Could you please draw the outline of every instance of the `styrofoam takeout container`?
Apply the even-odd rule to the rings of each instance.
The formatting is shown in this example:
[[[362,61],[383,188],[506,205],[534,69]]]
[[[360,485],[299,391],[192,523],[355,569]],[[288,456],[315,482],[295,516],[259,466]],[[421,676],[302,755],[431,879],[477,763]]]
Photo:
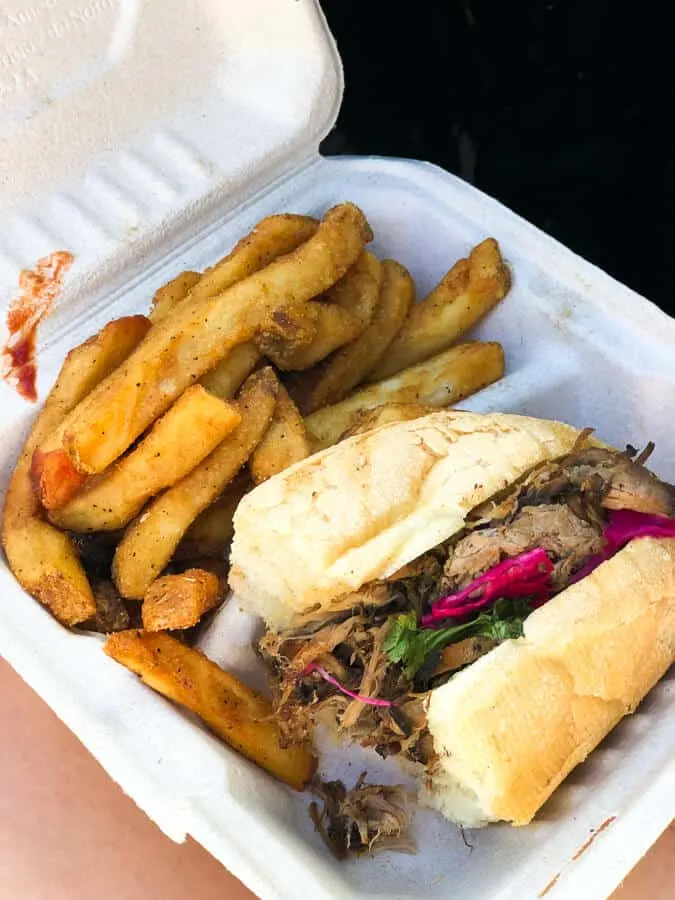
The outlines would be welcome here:
[[[339,59],[318,7],[309,0],[181,3],[176,0],[83,0],[77,7],[68,0],[6,0],[0,13],[0,201],[4,215],[0,241],[0,300],[6,307],[16,288],[18,271],[54,249],[69,249],[77,257],[60,304],[41,329],[39,391],[44,397],[66,352],[114,316],[147,309],[152,292],[180,270],[209,266],[261,217],[277,210],[319,214],[346,198],[362,206],[375,230],[374,252],[398,258],[412,271],[422,296],[456,259],[487,234],[497,237],[515,275],[512,292],[481,326],[476,335],[504,343],[508,369],[506,379],[467,402],[470,409],[524,412],[597,427],[601,437],[618,443],[656,441],[655,468],[675,480],[675,321],[472,187],[426,163],[375,158],[321,159],[317,147],[337,116],[342,84]],[[433,897],[493,898],[566,897],[606,897],[667,825],[675,812],[675,678],[667,676],[645,701],[560,788],[530,828],[495,827],[468,834],[469,850],[458,830],[431,811],[419,811],[414,825],[421,852],[338,864],[329,856],[309,822],[307,797],[288,790],[242,759],[104,655],[99,637],[70,634],[20,590],[2,561],[0,651],[160,828],[178,842],[190,834],[263,898]],[[229,601],[202,642],[204,651],[253,682],[259,679],[249,644],[257,626]],[[5,485],[34,411],[2,385],[1,479]],[[401,780],[397,769],[360,750],[346,753],[327,747],[322,770],[352,783],[364,767],[371,777]]]

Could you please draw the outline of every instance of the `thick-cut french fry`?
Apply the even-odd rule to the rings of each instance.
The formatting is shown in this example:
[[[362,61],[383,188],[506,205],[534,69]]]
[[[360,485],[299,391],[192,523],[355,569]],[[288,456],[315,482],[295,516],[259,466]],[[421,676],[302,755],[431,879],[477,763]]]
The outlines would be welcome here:
[[[385,259],[382,263],[382,283],[376,311],[372,321],[362,334],[307,372],[301,373],[292,381],[291,393],[303,415],[308,415],[323,406],[337,403],[349,394],[374,369],[401,327],[414,301],[415,286],[411,276],[403,266],[393,260]]]
[[[378,381],[445,350],[458,340],[505,296],[510,287],[510,273],[501,256],[498,244],[493,238],[488,238],[474,248],[468,258],[459,260],[429,295],[418,304],[413,306],[408,317],[383,359],[371,374],[371,381]]]
[[[86,476],[75,470],[69,456],[61,446],[68,414],[129,356],[144,339],[151,327],[150,319],[141,315],[134,315],[112,321],[86,342],[70,351],[64,362],[59,379],[46,401],[45,408],[52,403],[52,395],[66,398],[57,401],[60,414],[56,415],[56,405],[50,415],[50,420],[58,423],[42,430],[42,435],[33,442],[28,466],[34,492],[46,509],[56,508],[66,502],[86,482]]]
[[[202,275],[190,272],[183,273],[155,294],[151,316],[153,322],[159,321],[181,300],[189,294],[191,302],[215,295],[267,265],[275,259],[292,251],[316,233],[318,222],[311,217],[289,214],[268,216],[260,222],[253,231],[239,242],[228,255]],[[222,399],[230,399],[262,358],[253,344],[243,344],[233,349],[214,369],[205,374],[200,380],[205,387]],[[186,276],[196,276],[189,279],[189,285],[180,293],[181,289],[187,282]]]
[[[62,445],[69,453],[75,470],[91,474],[101,472],[121,454],[188,386],[217,364],[231,348],[250,339],[271,311],[304,302],[326,290],[337,281],[358,258],[372,233],[362,212],[352,204],[346,203],[335,207],[326,214],[315,235],[289,253],[219,294],[202,300],[182,302],[150,332],[140,348],[114,373],[95,389],[67,418]]]
[[[219,400],[200,385],[193,385],[187,389],[161,418],[156,421],[148,434],[136,448],[99,476],[94,476],[80,492],[64,506],[51,512],[50,520],[59,527],[76,532],[112,531],[121,528],[134,518],[148,500],[192,471],[242,420],[235,405]]]
[[[47,510],[57,508],[67,502],[86,482],[87,476],[74,468],[69,455],[64,449],[58,447],[46,450],[37,446],[30,462],[30,475],[34,491],[43,506]],[[49,437],[47,443],[58,438]]]
[[[220,293],[235,283],[258,271],[279,257],[293,251],[315,234],[319,224],[315,218],[293,214],[278,214],[267,217],[259,222],[251,233],[240,240],[226,256],[206,271],[190,292],[190,300],[202,300]]]
[[[252,485],[249,473],[245,469],[227,486],[220,497],[199,515],[187,530],[174,555],[177,560],[195,560],[201,558],[223,558],[234,533],[233,519],[234,513],[243,496],[251,489]]]
[[[234,347],[223,360],[218,363],[215,368],[205,374],[200,380],[200,384],[221,399],[230,400],[261,360],[261,355],[253,343],[248,342]]]
[[[256,341],[258,347],[278,368],[286,371],[307,369],[362,333],[372,320],[378,299],[381,279],[380,263],[371,253],[363,253],[352,267],[321,299],[286,309],[275,310],[261,326]]]
[[[159,693],[191,711],[204,721],[214,733],[236,750],[277,778],[301,791],[314,774],[316,764],[310,745],[297,745],[287,748],[282,747],[278,726],[274,719],[271,704],[266,698],[250,689],[201,653],[167,634],[127,631],[111,635],[105,643],[105,653],[141,677],[142,681]]]
[[[154,324],[160,321],[181,301],[189,295],[191,300],[198,300],[213,296],[268,264],[274,259],[292,251],[316,232],[319,223],[311,217],[290,214],[282,214],[266,217],[221,260],[202,274],[195,272],[183,272],[156,292],[153,298],[150,317]]]
[[[151,310],[149,314],[150,320],[155,324],[164,319],[173,308],[188,295],[189,291],[195,286],[202,276],[199,272],[189,271],[184,271],[156,291],[153,297]]]
[[[182,630],[194,626],[206,612],[218,605],[222,596],[221,586],[218,577],[211,572],[196,568],[191,568],[182,573],[163,576],[155,580],[146,593],[142,606],[142,616],[143,628],[147,631]]]
[[[280,383],[274,414],[267,432],[249,459],[249,469],[254,482],[258,484],[310,455],[311,449],[303,419],[287,392]]]
[[[438,408],[417,404],[391,403],[371,409],[360,410],[352,416],[348,427],[345,432],[340,435],[339,440],[369,431],[381,426],[398,422],[408,421],[416,419],[435,411]]]
[[[349,427],[353,416],[358,412],[391,403],[420,404],[435,407],[446,407],[456,403],[502,377],[504,370],[504,356],[502,347],[497,343],[474,342],[459,345],[384,381],[362,388],[338,404],[320,409],[304,420],[315,450],[334,444]]]
[[[151,584],[167,565],[184,534],[195,518],[215,500],[244,464],[265,433],[273,414],[277,395],[278,380],[269,366],[251,375],[242,389],[238,404],[242,419],[236,429],[193,471],[151,502],[136,520],[130,524],[116,551],[113,563],[113,579],[122,597],[142,599]]]
[[[67,355],[58,378],[34,424],[8,486],[3,512],[2,543],[11,569],[23,588],[48,608],[63,624],[74,625],[91,618],[96,612],[96,603],[73,541],[41,518],[39,503],[32,489],[30,471],[33,450],[52,432],[58,428],[64,417],[97,383],[122,362],[146,334],[150,324],[144,316],[134,316],[110,322],[96,335]]]

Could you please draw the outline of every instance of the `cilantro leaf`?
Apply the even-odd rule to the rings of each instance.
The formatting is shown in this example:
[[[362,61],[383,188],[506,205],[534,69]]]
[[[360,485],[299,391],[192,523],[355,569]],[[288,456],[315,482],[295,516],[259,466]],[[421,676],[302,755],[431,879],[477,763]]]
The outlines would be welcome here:
[[[483,637],[493,640],[501,641],[520,637],[523,632],[523,622],[531,610],[526,600],[499,600],[489,612],[481,613],[469,621],[436,629],[424,629],[418,627],[416,613],[410,612],[397,616],[390,627],[383,644],[383,649],[393,662],[402,664],[406,676],[412,678],[422,667],[430,654],[469,637]]]

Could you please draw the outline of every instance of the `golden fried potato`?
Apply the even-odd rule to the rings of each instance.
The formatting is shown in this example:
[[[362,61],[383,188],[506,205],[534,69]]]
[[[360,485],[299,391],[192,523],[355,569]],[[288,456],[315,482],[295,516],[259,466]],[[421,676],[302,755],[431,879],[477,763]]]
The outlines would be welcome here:
[[[467,259],[460,259],[426,298],[412,307],[408,318],[382,360],[371,374],[371,381],[378,381],[441,352],[455,343],[507,294],[511,282],[509,269],[502,259],[497,241],[489,237],[474,248]]]
[[[46,401],[45,407],[51,403],[52,395],[66,399],[56,401],[61,412],[57,425],[44,430],[41,438],[35,441],[28,465],[33,489],[43,507],[51,509],[62,505],[82,487],[87,476],[77,471],[62,445],[68,415],[102,381],[118,367],[144,339],[151,327],[150,319],[141,315],[134,315],[111,321],[97,334],[81,345],[70,351],[64,362],[58,381]],[[49,418],[56,420],[56,405]],[[76,393],[79,399],[72,400]]]
[[[219,498],[203,511],[188,528],[173,557],[179,560],[195,560],[201,558],[223,558],[234,534],[233,517],[236,509],[243,496],[253,487],[248,471],[242,471],[225,489]]]
[[[316,234],[319,224],[315,218],[294,214],[276,214],[261,220],[251,232],[239,241],[227,255],[212,267],[207,269],[190,292],[190,301],[200,301],[216,295],[233,285],[263,268],[279,257],[296,250],[300,245]]]
[[[294,250],[303,242],[314,235],[318,227],[318,222],[310,217],[291,214],[282,214],[266,217],[221,260],[202,274],[195,272],[183,272],[156,292],[153,299],[150,317],[154,324],[161,321],[178,303],[189,295],[191,300],[199,300],[213,296],[262,268],[278,257]]]
[[[149,315],[150,320],[155,324],[164,319],[173,308],[188,295],[190,289],[194,287],[202,276],[199,272],[185,271],[180,273],[173,279],[158,289],[153,296],[151,309]]]
[[[474,342],[459,345],[379,383],[362,388],[338,404],[320,409],[304,420],[315,450],[331,445],[349,428],[354,414],[389,403],[418,404],[434,407],[446,407],[456,403],[502,377],[504,370],[504,356],[502,347],[497,343]]]
[[[344,203],[327,212],[315,235],[291,252],[215,296],[179,303],[165,319],[152,329],[143,343],[120,368],[95,389],[67,418],[62,445],[68,452],[77,470],[90,474],[102,472],[192,383],[212,368],[235,346],[251,339],[270,312],[308,300],[332,286],[358,258],[372,234],[363,213],[353,204]]]
[[[283,386],[280,383],[274,414],[267,432],[253,453],[249,461],[249,469],[254,482],[258,484],[310,455],[311,449],[303,419],[294,403]]]
[[[274,310],[262,324],[255,341],[260,351],[283,371],[307,369],[362,333],[372,320],[378,300],[381,278],[380,263],[371,253],[363,253],[346,274],[320,299],[300,305]]]
[[[34,450],[30,464],[30,476],[34,491],[44,508],[48,510],[57,508],[65,503],[82,488],[87,479],[87,475],[76,470],[68,453],[62,448],[57,448],[45,450],[39,447]]]
[[[228,586],[227,581],[229,572],[229,568],[228,564],[224,558],[204,557],[192,560],[183,564],[174,560],[171,565],[173,571],[177,574],[181,574],[189,569],[200,569],[213,574],[218,580],[221,587],[221,596],[224,596],[228,590]]]
[[[382,284],[374,318],[362,334],[311,369],[298,375],[292,382],[291,393],[303,415],[308,415],[323,406],[335,404],[344,398],[375,368],[400,329],[414,301],[415,291],[414,283],[408,271],[401,265],[393,260],[386,259],[381,262]]]
[[[191,301],[203,299],[213,296],[264,267],[278,257],[292,251],[316,233],[319,224],[314,218],[290,214],[271,215],[262,220],[251,233],[237,243],[230,253],[201,276],[197,273],[183,273],[155,294],[151,316],[153,322],[159,321],[174,306],[189,293]],[[202,385],[222,399],[231,399],[244,381],[260,361],[261,356],[253,344],[243,344],[236,347],[211,370],[200,379]],[[189,278],[189,286],[180,294],[185,276],[195,276]],[[159,305],[160,311],[155,311]]]
[[[179,574],[165,575],[155,580],[146,593],[142,605],[142,618],[143,628],[147,631],[182,630],[196,625],[204,614],[218,605],[222,597],[222,587],[218,577],[212,572],[197,568],[190,568]]]
[[[438,408],[417,404],[391,403],[371,409],[360,410],[353,415],[345,432],[340,435],[339,441],[357,434],[361,434],[381,426],[416,419],[435,411]]]
[[[151,688],[199,716],[214,733],[236,750],[277,778],[301,791],[314,774],[316,764],[310,745],[299,745],[283,748],[270,701],[248,688],[234,676],[226,672],[200,652],[165,633],[146,633],[139,631],[125,631],[112,635],[107,639],[104,650],[108,655],[138,675]]]
[[[247,342],[234,347],[217,365],[200,379],[200,384],[216,396],[223,400],[228,400],[233,397],[246,379],[254,370],[261,360],[261,355],[253,343]]]
[[[265,433],[273,414],[277,396],[278,380],[269,367],[252,374],[243,387],[238,402],[241,421],[235,430],[193,471],[153,500],[129,526],[115,553],[112,570],[114,582],[123,597],[142,599],[151,584],[166,566],[191,523],[216,499],[245,463]]]
[[[134,518],[148,500],[192,471],[242,420],[234,404],[221,401],[199,385],[193,385],[184,392],[161,418],[156,421],[147,435],[136,448],[99,476],[91,478],[85,488],[66,504],[50,514],[51,521],[62,528],[77,532],[112,531],[121,528]]]
[[[2,542],[11,570],[24,589],[46,606],[59,621],[70,626],[86,621],[97,613],[94,596],[72,540],[42,519],[39,503],[32,488],[30,472],[32,455],[35,448],[59,427],[64,417],[97,383],[122,362],[142,339],[149,327],[149,321],[144,316],[133,316],[110,322],[96,335],[67,354],[56,382],[37,417],[9,483],[4,504],[2,524]]]

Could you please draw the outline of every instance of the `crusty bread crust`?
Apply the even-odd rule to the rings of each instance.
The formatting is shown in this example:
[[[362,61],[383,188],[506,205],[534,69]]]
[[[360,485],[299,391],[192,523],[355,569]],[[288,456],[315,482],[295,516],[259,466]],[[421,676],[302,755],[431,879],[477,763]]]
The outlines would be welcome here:
[[[340,608],[348,594],[370,581],[385,577],[460,530],[471,509],[504,488],[539,462],[569,452],[579,432],[558,422],[504,414],[484,415],[461,411],[441,411],[414,420],[387,425],[353,437],[299,463],[254,489],[241,501],[234,518],[235,533],[231,553],[230,584],[243,608],[264,618],[271,629],[288,627],[296,616],[315,611],[325,613]]]
[[[675,539],[637,539],[583,580],[562,592],[526,619],[524,638],[505,642],[429,695],[428,722],[440,758],[422,799],[451,817],[473,826],[501,819],[520,825],[527,824],[564,778],[584,759],[626,714],[631,713],[675,660]]]
[[[526,619],[524,638],[505,642],[428,695],[428,722],[439,756],[421,798],[451,818],[473,827],[496,819],[526,825],[562,781],[626,714],[630,713],[675,660],[675,539],[653,540],[638,538],[586,578],[562,592]],[[272,629],[287,627],[298,614],[336,609],[348,594],[372,580],[386,576],[460,530],[469,511],[544,460],[570,451],[579,432],[565,425],[526,417],[443,411],[410,421],[386,425],[353,437],[302,462],[255,489],[241,503],[236,514],[230,583],[245,609],[263,616]]]

